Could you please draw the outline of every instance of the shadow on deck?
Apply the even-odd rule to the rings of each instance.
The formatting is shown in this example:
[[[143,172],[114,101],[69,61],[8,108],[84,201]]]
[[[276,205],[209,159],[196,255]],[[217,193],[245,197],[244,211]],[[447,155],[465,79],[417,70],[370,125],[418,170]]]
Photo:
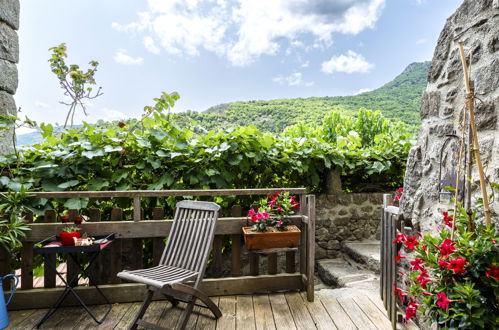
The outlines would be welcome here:
[[[216,321],[207,309],[196,306],[189,322],[187,329],[329,329],[392,329],[391,325],[387,317],[381,301],[367,296],[327,298],[317,294],[316,302],[307,302],[306,298],[303,293],[294,292],[282,293],[213,297],[224,315]],[[139,307],[140,303],[115,304],[103,324],[99,326],[79,307],[67,307],[59,309],[40,329],[126,329]],[[171,309],[171,305],[164,301],[156,301],[151,304],[146,314],[145,319],[167,328],[173,328],[183,309],[183,304]],[[9,312],[11,323],[7,329],[36,329],[36,324],[45,313],[46,309]],[[105,312],[105,306],[99,305],[92,308],[99,317]]]

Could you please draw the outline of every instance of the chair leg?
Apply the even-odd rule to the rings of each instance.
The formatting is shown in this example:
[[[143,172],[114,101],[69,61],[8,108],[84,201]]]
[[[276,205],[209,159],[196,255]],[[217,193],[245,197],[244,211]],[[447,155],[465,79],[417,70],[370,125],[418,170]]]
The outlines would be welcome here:
[[[155,291],[149,290],[148,291],[146,297],[143,302],[142,306],[140,307],[139,311],[134,319],[132,324],[130,325],[129,330],[133,330],[137,329],[138,325],[138,321],[143,317],[146,311],[152,300],[153,295]]]
[[[192,313],[196,298],[197,297],[193,296],[192,299],[187,305],[180,319],[179,320],[175,329],[178,330],[184,330],[186,327],[188,321]]]
[[[184,284],[178,283],[179,284],[174,284],[170,287],[175,290],[186,293],[195,297],[203,302],[212,312],[217,319],[221,317],[222,315],[221,311],[220,310],[208,296],[201,291],[193,287]]]

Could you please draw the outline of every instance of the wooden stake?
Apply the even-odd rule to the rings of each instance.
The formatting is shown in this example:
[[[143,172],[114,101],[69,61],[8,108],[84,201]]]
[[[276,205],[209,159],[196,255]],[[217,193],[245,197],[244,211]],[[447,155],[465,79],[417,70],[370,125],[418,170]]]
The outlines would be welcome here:
[[[474,96],[472,90],[471,90],[469,74],[464,51],[464,44],[461,42],[459,42],[460,54],[464,75],[464,80],[467,94],[466,97],[466,101],[468,106],[470,117],[470,125],[472,133],[473,139],[473,149],[479,174],[484,210],[486,225],[490,227],[491,221],[491,213],[489,204],[488,199],[486,185],[486,181],[481,160],[479,148],[477,131],[474,110]]]

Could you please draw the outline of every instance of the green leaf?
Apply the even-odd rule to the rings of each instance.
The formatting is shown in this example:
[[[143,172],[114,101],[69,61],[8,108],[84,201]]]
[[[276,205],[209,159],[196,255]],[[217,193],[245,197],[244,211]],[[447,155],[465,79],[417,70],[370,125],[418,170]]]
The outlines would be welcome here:
[[[77,180],[72,180],[65,182],[58,185],[58,188],[65,189],[71,187],[73,187],[79,184],[80,182]]]
[[[88,198],[73,198],[69,199],[64,203],[64,207],[68,209],[74,209],[79,210],[87,207],[89,200]]]

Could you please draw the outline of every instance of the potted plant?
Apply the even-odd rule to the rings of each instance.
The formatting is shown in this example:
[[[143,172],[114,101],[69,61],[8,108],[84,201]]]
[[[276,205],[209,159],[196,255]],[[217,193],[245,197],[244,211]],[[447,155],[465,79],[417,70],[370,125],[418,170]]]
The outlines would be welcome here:
[[[301,232],[299,228],[291,224],[288,217],[296,212],[294,211],[300,208],[300,204],[287,192],[279,192],[259,202],[261,206],[256,210],[251,208],[248,213],[248,217],[254,224],[250,227],[242,227],[246,248],[250,250],[274,248],[289,248],[299,246]]]
[[[399,234],[393,243],[403,245],[404,254],[399,253],[395,260],[399,262],[403,259],[408,260],[409,272],[400,272],[403,276],[402,287],[394,283],[394,292],[406,306],[405,321],[413,318],[420,314],[429,324],[434,323],[438,328],[447,329],[465,328],[470,329],[497,329],[499,325],[499,257],[498,234],[493,223],[487,226],[479,222],[475,223],[476,212],[469,214],[460,205],[456,211],[444,212],[438,234],[413,235]]]
[[[65,209],[60,217],[62,223],[67,223],[71,220],[70,219],[67,209],[66,211]]]
[[[81,233],[80,228],[73,226],[66,226],[59,234],[60,240],[62,245],[67,246],[74,246],[75,244],[75,238],[79,238],[81,237]]]

